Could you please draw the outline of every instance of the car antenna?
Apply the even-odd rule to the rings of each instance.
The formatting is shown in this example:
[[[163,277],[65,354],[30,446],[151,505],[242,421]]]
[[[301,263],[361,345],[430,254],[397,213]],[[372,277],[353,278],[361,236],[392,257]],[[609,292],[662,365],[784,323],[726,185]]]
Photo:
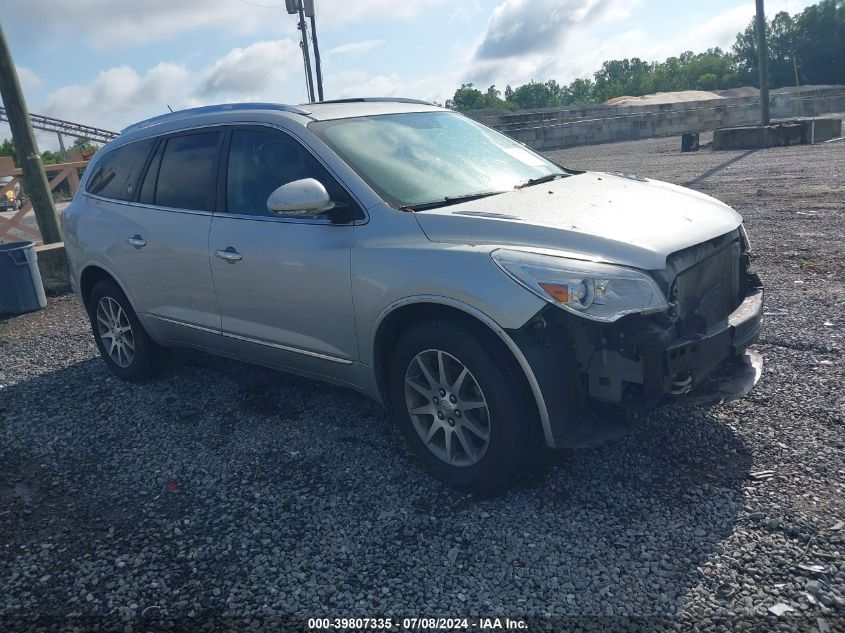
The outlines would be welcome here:
[[[170,112],[172,113],[173,111],[172,107],[168,104],[166,104]]]

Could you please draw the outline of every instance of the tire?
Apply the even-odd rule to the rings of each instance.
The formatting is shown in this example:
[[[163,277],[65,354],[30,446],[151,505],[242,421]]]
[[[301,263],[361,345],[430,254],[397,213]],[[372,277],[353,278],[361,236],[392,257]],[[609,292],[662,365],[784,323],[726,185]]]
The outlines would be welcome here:
[[[429,473],[461,490],[486,495],[505,487],[524,466],[531,451],[536,422],[532,407],[526,405],[521,384],[513,381],[512,363],[482,336],[471,328],[449,321],[438,320],[417,324],[398,340],[390,360],[388,382],[390,407],[411,450]],[[447,380],[442,380],[440,361]]]
[[[121,379],[132,382],[142,381],[155,375],[160,369],[164,349],[153,342],[144,329],[126,296],[116,283],[110,280],[102,280],[95,284],[88,298],[87,306],[93,334],[100,354],[110,370]]]

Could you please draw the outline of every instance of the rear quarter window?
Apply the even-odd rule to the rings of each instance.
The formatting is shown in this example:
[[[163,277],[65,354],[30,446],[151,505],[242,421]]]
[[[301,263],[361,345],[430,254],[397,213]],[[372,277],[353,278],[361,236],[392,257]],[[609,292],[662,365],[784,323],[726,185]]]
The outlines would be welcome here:
[[[85,192],[100,196],[120,200],[131,200],[138,185],[139,179],[148,155],[154,144],[154,139],[146,139],[121,146],[109,151],[96,161],[93,172],[86,182]]]

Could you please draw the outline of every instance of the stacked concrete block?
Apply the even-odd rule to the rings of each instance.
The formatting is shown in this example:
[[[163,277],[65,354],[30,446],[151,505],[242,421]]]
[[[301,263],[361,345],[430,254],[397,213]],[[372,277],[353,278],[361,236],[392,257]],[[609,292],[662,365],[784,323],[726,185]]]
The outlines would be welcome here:
[[[699,101],[629,106],[584,105],[491,115],[486,112],[477,119],[536,149],[552,149],[572,146],[678,135],[753,124],[759,121],[759,96],[744,96]],[[773,90],[770,102],[772,118],[788,118],[798,116],[803,111],[804,116],[815,116],[830,112],[845,112],[845,86],[802,87],[800,94],[794,89]]]

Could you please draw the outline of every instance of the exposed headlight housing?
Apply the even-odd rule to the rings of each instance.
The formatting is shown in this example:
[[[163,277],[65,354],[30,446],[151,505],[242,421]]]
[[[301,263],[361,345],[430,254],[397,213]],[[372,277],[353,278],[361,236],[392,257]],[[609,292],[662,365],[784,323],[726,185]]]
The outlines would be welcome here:
[[[516,281],[541,298],[570,312],[589,319],[605,322],[613,322],[626,315],[635,313],[648,314],[664,311],[670,306],[654,279],[640,271],[618,266],[570,259],[547,255],[504,249],[498,249],[490,255],[501,269]]]
[[[739,228],[742,241],[743,242],[742,247],[742,252],[751,252],[751,246],[747,231],[743,222]]]

